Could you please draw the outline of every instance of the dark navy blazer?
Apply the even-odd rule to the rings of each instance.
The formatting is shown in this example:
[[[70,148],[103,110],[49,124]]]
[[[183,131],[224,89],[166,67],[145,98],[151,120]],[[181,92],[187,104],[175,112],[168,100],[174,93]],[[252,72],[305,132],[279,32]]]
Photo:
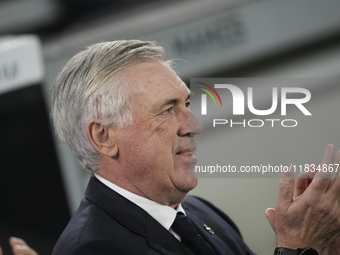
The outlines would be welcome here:
[[[97,178],[92,177],[88,185],[85,196],[71,220],[62,234],[53,251],[52,255],[138,255],[172,255],[176,254],[181,255],[194,255],[167,230],[142,209],[101,183]],[[202,237],[208,242],[218,255],[227,254],[243,255],[244,254],[253,254],[243,241],[240,232],[230,218],[217,208],[205,200],[192,196],[188,196],[182,206]],[[212,235],[203,224],[211,228],[214,232]]]

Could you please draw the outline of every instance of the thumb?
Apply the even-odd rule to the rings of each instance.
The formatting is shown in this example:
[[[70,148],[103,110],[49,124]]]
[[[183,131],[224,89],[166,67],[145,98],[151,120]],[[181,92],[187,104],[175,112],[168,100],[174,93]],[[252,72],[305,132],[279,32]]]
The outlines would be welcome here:
[[[281,211],[282,210],[286,212],[288,209],[293,200],[294,191],[295,181],[294,173],[289,169],[287,168],[286,167],[282,173],[279,184],[279,188],[278,197],[276,203],[276,207],[275,205],[276,210]]]
[[[275,215],[275,209],[271,208],[267,208],[269,209],[266,209],[265,214],[266,217],[275,233],[276,233]]]

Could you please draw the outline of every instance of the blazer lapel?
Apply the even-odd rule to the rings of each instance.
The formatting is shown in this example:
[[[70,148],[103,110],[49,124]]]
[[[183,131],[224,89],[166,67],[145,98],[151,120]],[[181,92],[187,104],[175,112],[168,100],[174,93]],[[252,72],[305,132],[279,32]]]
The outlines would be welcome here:
[[[141,208],[106,186],[95,177],[91,177],[86,193],[86,198],[88,199],[105,211],[113,218],[119,222],[131,231],[146,238],[150,247],[165,255],[194,255],[167,230],[153,218]]]

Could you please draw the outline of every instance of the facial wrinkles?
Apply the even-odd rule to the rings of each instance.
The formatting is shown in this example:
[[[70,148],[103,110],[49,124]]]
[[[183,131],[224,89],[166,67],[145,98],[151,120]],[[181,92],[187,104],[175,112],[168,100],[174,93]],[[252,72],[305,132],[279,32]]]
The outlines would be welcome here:
[[[142,127],[142,130],[149,134],[150,139],[154,134],[158,134],[164,132],[168,129],[167,122],[176,117],[182,109],[183,111],[182,106],[186,108],[184,100],[179,99],[179,105],[171,105],[171,104],[163,106],[161,105],[166,101],[164,98],[160,98],[154,105],[150,106],[146,106],[143,104],[138,105],[137,103],[135,106],[135,119],[138,118],[139,125],[136,129],[136,133],[141,131],[137,129]],[[171,107],[173,108],[170,114],[168,115],[162,113]],[[156,94],[161,93],[160,89]],[[176,132],[178,131],[173,131]]]
[[[148,112],[145,116],[139,117],[138,122],[138,126],[135,127],[135,132],[138,133],[143,133],[148,135],[144,137],[144,141],[151,139],[154,135],[158,135],[165,132],[168,128],[166,124],[169,119],[171,116],[164,118],[159,117],[158,114],[152,112]]]
[[[148,83],[151,84],[155,84],[157,87],[157,83],[160,81],[164,84],[168,84],[171,89],[182,89],[184,88],[189,91],[186,85],[174,71],[173,69],[166,64],[165,63],[166,68],[170,71],[170,74],[166,75],[162,74],[156,74],[150,77]]]
[[[125,174],[125,178],[138,190],[145,196],[153,200],[166,201],[168,196],[174,198],[178,197],[178,191],[188,192],[186,189],[188,181],[187,177],[189,173],[188,162],[183,156],[176,157],[176,153],[180,153],[184,151],[188,153],[188,147],[193,155],[196,143],[194,138],[190,138],[189,134],[181,134],[180,129],[188,126],[189,111],[185,105],[189,91],[186,86],[170,67],[167,67],[171,73],[162,71],[152,74],[151,70],[159,70],[157,66],[153,69],[145,69],[141,65],[137,72],[144,75],[137,75],[135,79],[132,73],[128,74],[130,86],[130,91],[133,104],[133,108],[134,122],[124,136]],[[163,105],[168,101],[173,99],[179,100],[178,104]],[[169,107],[173,107],[171,114],[164,113]]]
[[[170,117],[174,117],[174,115],[169,116],[169,118],[162,119],[157,117],[157,114],[148,114],[138,120],[138,124],[135,128],[135,133],[137,134],[142,132],[148,135],[143,137],[142,143],[148,140],[152,139],[153,136],[156,136],[156,140],[161,138],[163,133],[165,134],[164,139],[167,140],[167,136],[173,141],[173,145],[169,149],[172,156],[172,164],[174,165],[178,159],[176,159],[176,153],[180,152],[189,148],[193,148],[192,144],[195,144],[194,139],[190,139],[190,136],[182,137],[178,137],[177,132],[178,126],[175,126],[176,130],[169,132],[169,128],[173,127],[173,125],[168,125],[167,119],[168,121]],[[153,151],[149,152],[156,155],[158,151],[157,147],[149,148]],[[191,149],[191,153],[194,153],[193,149]],[[160,145],[156,143],[156,147]],[[164,155],[159,155],[160,158]],[[139,165],[142,169],[143,166]],[[133,148],[137,150],[139,148]],[[145,168],[149,166],[144,166]]]

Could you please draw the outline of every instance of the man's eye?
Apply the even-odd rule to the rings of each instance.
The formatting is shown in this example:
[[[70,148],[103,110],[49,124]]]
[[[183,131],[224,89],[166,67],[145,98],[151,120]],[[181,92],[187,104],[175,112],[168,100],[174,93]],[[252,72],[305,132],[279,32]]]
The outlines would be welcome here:
[[[169,108],[162,113],[170,114],[172,112],[173,108],[172,106],[171,108]]]
[[[186,107],[190,109],[190,102],[186,102]]]

